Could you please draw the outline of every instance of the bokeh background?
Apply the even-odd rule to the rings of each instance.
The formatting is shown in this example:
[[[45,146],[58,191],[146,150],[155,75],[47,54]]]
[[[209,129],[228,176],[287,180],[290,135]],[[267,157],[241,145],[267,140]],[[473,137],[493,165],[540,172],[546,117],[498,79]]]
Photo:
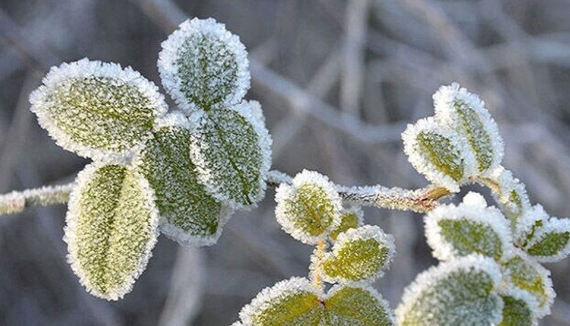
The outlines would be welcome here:
[[[37,87],[49,66],[86,57],[129,65],[159,84],[156,63],[161,43],[186,17],[215,18],[239,36],[249,50],[252,63],[252,87],[247,97],[261,101],[274,142],[274,168],[293,174],[307,168],[329,175],[335,182],[346,185],[378,184],[414,188],[427,184],[403,156],[400,135],[406,124],[433,113],[431,96],[440,85],[456,81],[482,96],[497,121],[506,144],[505,164],[526,184],[532,201],[541,203],[554,216],[570,216],[570,0],[195,0],[0,0],[0,192],[68,182],[88,162],[56,146],[29,111],[28,94]],[[110,303],[90,296],[83,289],[65,261],[66,247],[62,240],[65,206],[35,208],[18,215],[0,217],[0,324],[5,326],[66,325],[194,325],[213,326],[228,325],[237,319],[239,310],[263,288],[288,277],[306,275],[311,247],[300,244],[279,229],[274,217],[273,189],[255,211],[235,213],[217,245],[207,248],[182,248],[162,236],[147,269],[125,300]],[[366,222],[379,225],[395,236],[398,254],[388,274],[375,285],[395,308],[404,288],[421,271],[436,263],[424,240],[422,215],[366,208]],[[550,266],[558,296],[551,315],[543,320],[542,325],[570,325],[570,259]]]

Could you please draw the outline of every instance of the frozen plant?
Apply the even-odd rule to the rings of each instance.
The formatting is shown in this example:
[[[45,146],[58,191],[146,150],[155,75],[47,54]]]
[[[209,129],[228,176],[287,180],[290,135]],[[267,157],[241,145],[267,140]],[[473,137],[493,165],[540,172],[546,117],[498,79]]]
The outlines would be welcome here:
[[[523,183],[502,165],[504,146],[496,124],[480,98],[456,84],[441,87],[434,96],[435,114],[407,127],[402,135],[404,150],[414,168],[432,183],[425,188],[410,190],[380,186],[342,187],[317,172],[303,171],[292,178],[278,171],[271,171],[271,140],[259,102],[244,100],[250,81],[246,48],[238,38],[212,19],[185,21],[163,44],[158,63],[162,84],[179,108],[170,111],[155,85],[130,68],[84,59],[52,68],[39,88],[30,95],[31,108],[40,124],[61,147],[93,161],[68,185],[17,191],[0,196],[0,214],[18,213],[33,205],[68,204],[64,240],[68,245],[68,262],[90,294],[113,301],[126,295],[145,268],[160,232],[183,245],[213,245],[220,236],[222,228],[235,209],[252,209],[264,196],[267,185],[276,187],[276,218],[283,230],[302,243],[314,246],[308,277],[293,277],[264,290],[243,309],[235,326],[377,326],[388,325],[415,326],[533,326],[550,311],[555,295],[549,271],[541,264],[562,261],[570,252],[570,220],[550,217],[540,205],[531,205]],[[393,238],[376,226],[364,225],[362,205],[425,213],[426,236],[440,264],[420,274],[406,290],[395,313],[371,284],[384,273],[395,253]],[[490,189],[499,207],[489,206],[480,194],[469,193],[460,205],[442,205],[439,200],[457,193],[468,183],[478,183]]]

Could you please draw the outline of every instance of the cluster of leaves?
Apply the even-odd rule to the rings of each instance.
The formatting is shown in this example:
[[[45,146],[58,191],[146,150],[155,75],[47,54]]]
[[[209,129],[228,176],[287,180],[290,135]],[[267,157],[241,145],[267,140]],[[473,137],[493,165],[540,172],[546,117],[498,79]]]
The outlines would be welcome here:
[[[75,188],[70,196],[64,237],[69,249],[68,261],[84,286],[94,295],[115,301],[130,291],[134,282],[144,269],[160,231],[181,244],[210,245],[216,242],[224,224],[235,209],[251,208],[263,197],[266,185],[265,180],[271,162],[270,139],[259,103],[242,99],[250,86],[247,55],[245,48],[238,38],[212,19],[185,21],[163,44],[158,63],[163,86],[176,102],[180,111],[168,112],[167,104],[155,85],[130,68],[86,59],[52,68],[43,81],[43,85],[31,95],[30,101],[40,123],[61,147],[93,160],[77,177]]]
[[[310,278],[294,278],[280,282],[272,287],[264,289],[250,304],[244,307],[240,314],[241,321],[234,324],[248,326],[317,326],[321,325],[340,326],[344,325],[363,326],[395,325],[394,317],[386,301],[370,285],[388,266],[395,252],[393,237],[386,234],[377,226],[363,225],[361,209],[356,207],[344,208],[335,186],[326,177],[312,171],[303,171],[294,178],[291,185],[281,184],[277,190],[276,198],[277,204],[276,211],[277,219],[284,230],[296,239],[306,244],[317,245],[312,257]],[[323,281],[334,284],[326,294]],[[328,242],[332,243],[332,250],[327,252]]]
[[[477,325],[526,326],[537,325],[538,319],[548,314],[555,295],[549,273],[540,263],[560,261],[570,253],[570,220],[549,217],[539,205],[531,206],[523,184],[499,164],[504,150],[496,125],[480,99],[455,84],[442,87],[434,96],[436,117],[420,120],[415,126],[409,126],[403,135],[405,150],[415,168],[434,183],[456,193],[463,183],[478,182],[490,186],[503,211],[487,205],[483,197],[475,193],[468,194],[460,206],[448,205],[440,206],[425,216],[426,235],[435,257],[442,261],[440,265],[420,274],[414,283],[406,289],[402,302],[396,313],[400,326],[443,325]]]

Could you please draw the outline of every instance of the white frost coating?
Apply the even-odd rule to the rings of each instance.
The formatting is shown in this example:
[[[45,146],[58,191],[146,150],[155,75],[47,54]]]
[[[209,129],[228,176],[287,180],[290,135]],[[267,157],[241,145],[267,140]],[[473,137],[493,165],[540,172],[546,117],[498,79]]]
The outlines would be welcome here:
[[[384,232],[379,226],[365,225],[355,229],[350,229],[340,234],[332,248],[332,252],[325,254],[324,258],[325,260],[334,259],[346,244],[355,241],[374,239],[380,248],[385,247],[388,249],[388,256],[383,266],[378,269],[377,273],[364,280],[356,282],[340,277],[332,277],[323,272],[323,279],[330,283],[341,283],[358,284],[362,282],[369,283],[383,276],[385,270],[388,270],[391,262],[396,254],[396,250],[393,236]]]
[[[465,146],[452,131],[445,129],[438,125],[432,117],[428,117],[417,121],[415,125],[408,124],[406,130],[402,133],[402,137],[404,144],[404,151],[407,156],[409,161],[417,171],[423,174],[427,179],[435,184],[446,188],[452,192],[459,192],[461,184],[470,176],[468,173],[477,164],[471,151],[460,150]],[[436,166],[431,162],[420,152],[416,149],[416,138],[422,132],[432,132],[440,135],[448,139],[452,147],[457,150],[459,155],[455,164],[460,165],[462,160],[465,167],[462,180],[456,181],[454,179],[438,170]]]
[[[395,312],[398,320],[401,322],[410,305],[413,305],[424,292],[436,286],[438,282],[446,278],[451,273],[461,270],[477,270],[485,272],[491,279],[495,290],[499,287],[502,277],[501,268],[493,259],[479,255],[471,255],[459,258],[449,262],[441,263],[437,266],[434,266],[419,274],[414,282],[405,289],[401,302]],[[502,314],[496,316],[497,324],[501,320]]]
[[[450,242],[445,239],[441,233],[440,221],[445,220],[459,221],[464,220],[490,227],[499,237],[502,244],[503,253],[502,258],[511,257],[513,248],[512,243],[512,236],[507,219],[503,216],[499,210],[494,207],[488,207],[484,197],[477,193],[471,192],[464,197],[463,201],[460,205],[456,206],[452,204],[439,206],[425,216],[425,232],[428,243],[433,250],[433,255],[438,259],[444,261],[452,260],[460,256],[460,255]]]
[[[554,290],[552,281],[551,276],[551,272],[536,261],[530,256],[524,252],[518,249],[515,249],[515,255],[521,257],[524,262],[529,265],[538,273],[540,278],[543,282],[542,281],[542,286],[545,291],[546,299],[545,305],[541,308],[539,303],[537,310],[537,317],[541,318],[550,314],[551,312],[551,307],[556,297],[556,293]],[[503,277],[503,282],[506,284],[511,283],[511,277],[508,270],[504,268]],[[532,293],[524,289],[522,290],[530,293],[531,296]]]
[[[454,130],[462,129],[459,123],[460,119],[454,106],[455,101],[461,101],[475,112],[479,118],[485,131],[489,135],[492,146],[493,156],[491,165],[484,171],[477,171],[483,173],[488,171],[492,171],[500,165],[504,154],[504,144],[499,132],[498,127],[496,123],[489,112],[485,107],[485,103],[476,94],[472,94],[455,82],[448,86],[441,86],[437,92],[433,96],[435,111],[435,119],[441,125]],[[471,147],[465,139],[465,146]],[[478,170],[475,164],[476,171]]]
[[[518,245],[524,245],[527,241],[527,237],[532,230],[533,226],[538,222],[542,222],[543,225],[547,223],[549,216],[544,210],[540,204],[538,204],[533,206],[526,210],[523,214],[517,221],[514,232],[515,240]]]
[[[135,172],[143,194],[147,197],[145,203],[151,214],[151,235],[143,254],[136,269],[123,284],[123,286],[105,295],[95,290],[80,266],[80,262],[76,258],[78,255],[78,250],[76,234],[77,226],[77,219],[81,208],[80,201],[82,192],[84,188],[89,182],[93,174],[100,168],[104,167],[106,164],[99,162],[92,162],[77,174],[76,181],[77,185],[71,193],[69,199],[63,241],[68,244],[68,251],[67,260],[75,274],[79,277],[79,281],[86,289],[90,293],[98,297],[109,300],[119,300],[126,294],[130,292],[136,280],[144,271],[149,260],[152,256],[152,251],[157,241],[159,234],[159,211],[155,204],[155,197],[154,192],[147,180],[142,176]]]
[[[252,107],[259,107],[259,103],[255,101],[242,101],[241,103],[227,109],[237,112],[250,124],[257,135],[259,147],[262,159],[261,166],[259,171],[260,175],[258,186],[259,191],[256,197],[251,198],[252,205],[246,206],[241,205],[222,192],[214,176],[213,166],[204,155],[200,146],[194,142],[191,142],[190,149],[190,155],[194,164],[196,165],[196,171],[200,182],[212,197],[226,204],[234,209],[251,209],[255,207],[260,200],[264,197],[267,186],[266,179],[272,163],[272,153],[271,149],[272,143],[272,138],[263,121],[258,118],[258,115]],[[208,123],[207,112],[199,110],[193,112],[189,118],[192,133],[197,133],[204,124]],[[236,142],[240,139],[227,139],[228,142]]]
[[[237,75],[236,88],[221,101],[220,105],[233,105],[239,103],[246,93],[250,86],[250,82],[249,63],[245,47],[241,42],[238,36],[233,34],[226,30],[225,25],[217,22],[211,18],[202,20],[197,18],[191,20],[187,20],[179,25],[179,28],[170,35],[167,40],[162,43],[162,50],[159,55],[158,66],[163,85],[179,106],[183,110],[190,112],[198,108],[195,103],[190,102],[181,90],[181,85],[182,81],[180,77],[178,61],[179,57],[179,51],[187,39],[196,34],[200,34],[216,40],[222,43],[226,46],[226,51],[234,54],[237,65]],[[216,80],[209,86],[213,89],[217,88]]]
[[[251,303],[243,307],[239,314],[244,326],[254,326],[252,318],[255,314],[260,312],[272,306],[274,300],[299,293],[306,292],[311,293],[318,297],[322,297],[323,293],[312,285],[307,278],[294,277],[290,279],[278,282],[274,286],[265,288],[253,299]]]
[[[159,91],[157,86],[130,67],[122,68],[119,64],[94,61],[85,58],[75,62],[64,63],[57,67],[52,67],[49,72],[43,79],[43,85],[30,94],[31,111],[37,115],[39,124],[45,129],[58,145],[65,149],[76,153],[81,156],[101,161],[126,162],[137,151],[137,147],[119,152],[103,149],[99,149],[79,144],[66,135],[64,131],[60,129],[50,116],[45,108],[47,104],[47,98],[63,84],[77,78],[98,77],[115,79],[119,82],[133,86],[148,99],[150,107],[154,108],[157,117],[164,115],[168,109],[163,96]],[[143,138],[141,145],[145,142]]]
[[[555,233],[559,234],[561,233],[570,232],[570,219],[566,218],[560,219],[555,217],[551,217],[543,226],[537,229],[534,235],[531,240],[526,247],[527,249],[533,247],[537,243],[544,239],[548,234]],[[539,262],[546,263],[558,262],[566,257],[570,254],[570,241],[568,241],[566,245],[559,251],[555,255],[547,256],[543,256],[531,255],[532,258]]]
[[[499,165],[494,171],[489,172],[489,177],[499,183],[499,188],[500,194],[494,194],[498,202],[506,206],[510,210],[518,214],[522,213],[526,210],[530,208],[531,205],[524,184],[520,180],[513,176],[512,172]],[[517,193],[521,200],[522,208],[522,212],[518,212],[518,208],[510,201],[510,196],[513,191]]]
[[[154,128],[155,132],[159,130],[164,127],[176,126],[181,127],[190,131],[191,129],[190,121],[183,112],[175,110],[157,119]]]
[[[382,306],[387,314],[391,322],[391,325],[396,325],[396,319],[394,313],[389,304],[387,300],[383,298],[383,296],[374,288],[368,284],[354,284],[349,286],[351,288],[359,288],[364,290],[368,292],[376,299],[380,306]],[[326,295],[325,298],[325,302],[332,297],[339,291],[348,286],[345,285],[338,284],[332,287]]]
[[[171,240],[175,241],[181,245],[198,246],[211,246],[217,243],[225,225],[227,223],[234,212],[232,208],[222,203],[222,206],[220,212],[220,219],[219,219],[216,233],[209,236],[201,235],[191,235],[189,232],[177,227],[171,223],[169,223],[167,218],[163,216],[160,217],[160,231]]]
[[[292,185],[282,184],[276,189],[275,200],[277,204],[275,211],[277,221],[285,232],[289,233],[295,239],[305,244],[314,245],[320,241],[325,240],[329,231],[337,227],[341,223],[340,216],[342,209],[342,200],[339,195],[334,184],[329,181],[328,177],[313,171],[304,170],[293,178]],[[295,222],[287,212],[287,205],[284,205],[285,201],[296,198],[296,189],[306,184],[311,184],[321,188],[325,193],[327,198],[333,204],[335,212],[335,216],[330,226],[321,235],[313,236],[307,233],[295,226]]]
[[[517,300],[525,302],[531,313],[532,326],[538,326],[538,317],[537,312],[539,311],[539,307],[538,302],[534,296],[527,291],[521,289],[511,285],[506,285],[500,289],[499,293],[504,296],[508,296],[512,297]]]

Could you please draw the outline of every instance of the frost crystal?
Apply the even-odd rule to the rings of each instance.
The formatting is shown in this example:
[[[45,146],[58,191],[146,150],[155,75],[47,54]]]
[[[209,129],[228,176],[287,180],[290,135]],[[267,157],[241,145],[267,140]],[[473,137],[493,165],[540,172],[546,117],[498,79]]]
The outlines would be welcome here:
[[[158,65],[163,85],[183,110],[187,111],[234,105],[239,103],[249,88],[250,84],[249,64],[245,47],[240,41],[238,36],[232,34],[225,29],[225,25],[218,23],[212,18],[203,20],[195,18],[183,22],[176,31],[169,36],[167,40],[162,43],[162,50],[159,56]]]
[[[156,203],[160,212],[161,218],[161,232],[181,244],[202,245],[213,245],[219,237],[223,226],[232,212],[230,208],[216,200],[207,193],[203,185],[198,182],[195,166],[190,159],[189,149],[190,145],[190,135],[188,119],[181,114],[177,113],[168,115],[159,122],[153,137],[147,141],[144,148],[135,159],[134,165],[148,180],[155,192],[157,199]]]
[[[275,199],[277,203],[276,212],[276,217],[282,228],[294,238],[306,244],[316,244],[321,240],[325,240],[328,232],[340,224],[340,213],[342,209],[342,201],[333,183],[329,181],[327,177],[315,172],[305,170],[294,177],[292,185],[282,184],[277,188]]]
[[[462,147],[461,151],[469,149],[473,152],[477,165],[477,174],[484,174],[488,171],[494,170],[501,162],[503,156],[504,148],[503,142],[495,122],[485,107],[484,103],[477,95],[469,93],[465,88],[461,88],[459,84],[454,83],[449,86],[443,86],[433,95],[435,110],[435,119],[440,125],[451,129],[458,133],[465,142],[468,148]]]
[[[123,166],[94,163],[85,168],[77,177],[77,186],[70,196],[69,209],[67,214],[64,240],[68,245],[68,260],[73,270],[87,290],[96,296],[110,300],[118,300],[131,290],[133,284],[145,268],[158,235],[158,211],[154,205],[154,194],[145,178]]]
[[[262,121],[259,120],[258,115],[252,107],[258,107],[258,102],[244,102],[232,108],[221,108],[211,111],[196,111],[190,116],[191,132],[190,157],[195,164],[199,179],[213,197],[237,208],[250,208],[263,198],[266,187],[265,179],[271,164],[271,138]]]
[[[395,253],[394,238],[390,235],[386,234],[377,226],[367,225],[356,229],[352,229],[340,234],[330,253],[326,254],[322,263],[324,279],[331,283],[351,283],[364,281],[370,282],[381,276],[383,270],[388,268],[389,264]]]
[[[464,197],[463,203],[458,206],[452,205],[443,205],[430,212],[425,218],[427,241],[434,251],[434,257],[444,261],[474,253],[500,260],[511,255],[512,245],[512,237],[508,222],[498,209],[492,207],[488,207],[483,197],[476,193],[470,193]]]
[[[443,263],[422,273],[416,278],[415,282],[406,289],[401,304],[396,311],[397,318],[400,326],[453,326],[462,325],[481,326],[498,324],[502,316],[503,303],[501,299],[496,293],[501,277],[500,267],[491,258],[475,255],[470,255],[447,263]]]
[[[44,79],[43,84],[30,95],[31,109],[37,116],[40,124],[60,146],[67,150],[73,151],[82,156],[100,160],[125,160],[125,156],[131,155],[140,144],[150,136],[155,119],[165,113],[167,109],[164,99],[154,84],[129,67],[123,69],[117,64],[82,59],[76,62],[65,63],[58,67],[53,67]]]
[[[402,133],[402,138],[404,142],[404,150],[410,162],[418,172],[424,174],[426,178],[435,184],[442,186],[453,192],[458,192],[460,184],[465,181],[468,176],[469,167],[474,165],[474,160],[470,152],[462,151],[461,143],[456,135],[449,131],[441,127],[431,117],[419,120],[415,125],[408,125],[407,129]]]

